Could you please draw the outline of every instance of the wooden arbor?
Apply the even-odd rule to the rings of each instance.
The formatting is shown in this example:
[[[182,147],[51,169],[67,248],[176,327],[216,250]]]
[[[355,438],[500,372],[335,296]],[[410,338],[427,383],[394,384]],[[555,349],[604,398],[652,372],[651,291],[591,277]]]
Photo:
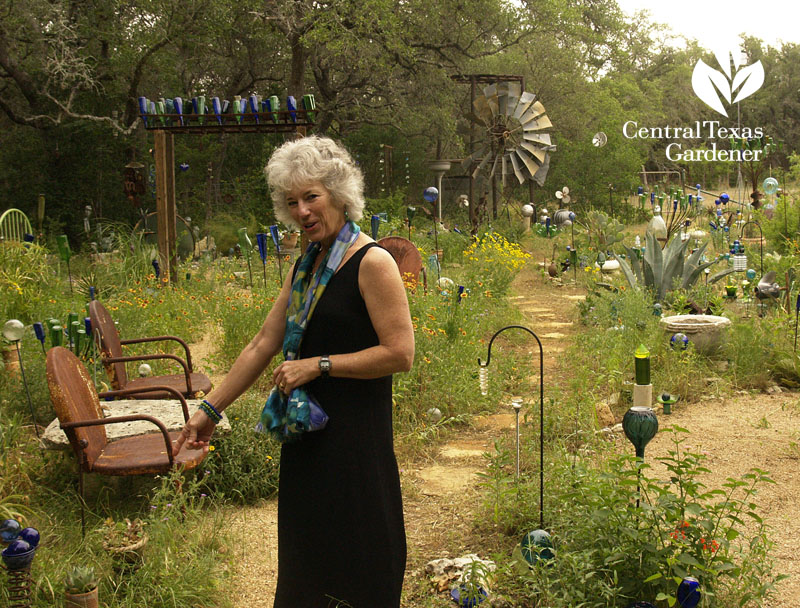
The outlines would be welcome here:
[[[160,262],[171,283],[177,283],[177,271],[175,177],[174,134],[201,135],[215,133],[295,133],[303,137],[308,127],[313,127],[314,110],[292,109],[281,111],[259,112],[253,111],[236,113],[210,114],[200,114],[188,112],[165,114],[146,113],[140,115],[147,130],[154,132],[154,159],[156,171],[156,209],[158,217],[157,237]]]

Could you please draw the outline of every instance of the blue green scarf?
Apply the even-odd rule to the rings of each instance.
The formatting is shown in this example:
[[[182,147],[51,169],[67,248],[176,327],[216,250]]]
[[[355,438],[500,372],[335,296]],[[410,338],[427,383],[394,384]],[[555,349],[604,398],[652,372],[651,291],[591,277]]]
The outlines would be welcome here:
[[[287,309],[283,353],[286,360],[293,360],[297,357],[306,327],[327,285],[339,266],[346,252],[358,237],[361,228],[353,222],[347,221],[315,273],[311,272],[321,248],[320,242],[311,243],[300,262],[292,286]],[[271,435],[283,443],[297,439],[305,432],[320,430],[328,423],[328,416],[306,389],[302,386],[294,388],[288,396],[274,386],[268,397],[255,431]]]

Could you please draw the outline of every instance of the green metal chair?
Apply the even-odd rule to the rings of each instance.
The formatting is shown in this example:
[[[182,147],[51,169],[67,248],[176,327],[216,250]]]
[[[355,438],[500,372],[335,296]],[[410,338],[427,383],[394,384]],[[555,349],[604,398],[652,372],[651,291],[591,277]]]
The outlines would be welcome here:
[[[0,217],[0,239],[5,240],[12,240],[22,242],[25,234],[33,234],[33,229],[25,213],[18,209],[12,208],[5,211]]]

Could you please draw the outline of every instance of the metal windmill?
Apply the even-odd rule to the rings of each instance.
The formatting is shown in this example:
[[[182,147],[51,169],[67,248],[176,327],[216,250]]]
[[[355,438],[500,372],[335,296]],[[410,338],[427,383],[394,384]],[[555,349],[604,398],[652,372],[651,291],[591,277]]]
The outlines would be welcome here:
[[[499,173],[504,186],[506,175],[514,175],[520,184],[533,179],[538,185],[543,186],[549,168],[550,153],[556,149],[551,140],[550,134],[546,132],[552,125],[541,102],[537,101],[534,94],[522,91],[522,83],[511,81],[502,81],[487,86],[474,98],[471,112],[466,116],[484,130],[483,140],[478,149],[463,161],[464,168],[470,171],[473,178],[485,169],[492,179]]]

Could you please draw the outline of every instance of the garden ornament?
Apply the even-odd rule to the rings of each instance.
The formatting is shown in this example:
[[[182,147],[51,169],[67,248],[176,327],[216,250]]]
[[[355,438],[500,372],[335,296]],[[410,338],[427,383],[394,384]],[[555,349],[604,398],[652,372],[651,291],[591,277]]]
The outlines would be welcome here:
[[[432,424],[436,424],[441,420],[443,416],[441,410],[435,407],[427,409],[427,415],[429,420]]]
[[[259,253],[260,258],[262,262],[262,268],[263,274],[264,286],[266,289],[266,271],[267,245],[267,237],[266,233],[257,233],[256,235],[257,245]]]
[[[24,334],[25,325],[17,319],[11,319],[6,322],[2,329],[2,335],[5,340],[11,343],[15,346],[21,374],[31,415],[34,422],[34,429],[38,439],[39,435],[38,425],[33,407],[29,389],[24,371],[23,360],[21,353],[19,344]]]
[[[276,249],[276,256],[278,264],[279,275],[279,279],[281,284],[283,283],[282,274],[282,268],[280,250],[280,246],[279,241],[280,241],[278,229],[277,225],[270,225],[269,228],[270,234]]]
[[[688,348],[689,338],[683,333],[678,332],[672,335],[670,339],[670,344],[673,349],[681,350],[685,350]]]
[[[439,190],[435,187],[432,186],[425,189],[423,194],[424,199],[429,203],[434,204],[439,198]],[[435,247],[437,258],[437,262],[436,266],[437,272],[437,278],[441,278],[440,264],[438,262],[438,253],[439,249],[438,244],[438,232],[437,223],[442,219],[440,214],[439,217],[434,219],[433,226],[434,224],[434,233]]]
[[[378,235],[380,223],[380,217],[377,215],[371,215],[371,235],[374,240],[378,241]]]
[[[634,406],[627,411],[623,418],[623,429],[626,436],[633,445],[635,449],[636,457],[644,459],[645,447],[655,435],[658,429],[658,420],[651,407]]]
[[[603,131],[595,133],[592,139],[592,145],[595,147],[603,147],[607,142],[607,136]]]
[[[492,177],[499,173],[504,186],[506,175],[513,175],[521,184],[530,179],[543,187],[550,164],[550,153],[556,149],[547,130],[553,127],[544,107],[534,94],[524,91],[520,82],[512,81],[501,81],[486,86],[475,96],[468,118],[483,130],[482,137],[475,150],[462,163],[462,167],[474,178],[485,169]]]
[[[46,349],[44,344],[45,342],[46,335],[44,331],[43,324],[40,322],[34,322],[33,325],[34,332],[37,339],[41,344],[42,350],[46,355]]]
[[[551,536],[544,530],[538,529],[529,532],[524,536],[521,542],[521,548],[523,557],[530,565],[534,565],[539,561],[549,561],[555,557]]]
[[[251,288],[253,283],[252,278],[252,272],[250,258],[251,260],[252,248],[252,243],[248,236],[246,227],[243,227],[237,230],[239,245],[241,250],[247,262],[250,281]]]
[[[569,195],[569,188],[566,186],[560,190],[555,192],[555,197],[559,200],[560,204],[566,205],[570,203],[571,199]]]
[[[778,190],[779,184],[777,180],[773,177],[769,177],[764,180],[762,187],[767,195],[771,195],[775,194]]]
[[[700,585],[698,580],[693,577],[686,577],[680,583],[677,590],[677,606],[680,608],[695,608],[699,603],[701,599]]]
[[[469,587],[465,584],[460,584],[452,589],[450,595],[452,600],[461,608],[472,608],[480,604],[488,597],[488,593],[483,587],[479,586],[474,589],[472,593],[469,592]]]
[[[671,414],[672,406],[678,399],[676,396],[669,394],[671,393],[663,392],[657,399],[658,403],[662,404],[663,409],[663,413],[667,415]]]
[[[532,217],[534,213],[534,209],[532,205],[528,204],[526,204],[522,206],[521,213],[524,217],[528,218]]]
[[[540,489],[539,504],[540,528],[544,529],[543,501],[544,487],[544,376],[543,366],[544,367],[543,347],[538,335],[528,328],[520,325],[509,325],[498,330],[489,341],[485,363],[479,357],[479,378],[481,394],[485,396],[488,392],[488,366],[491,360],[491,352],[492,344],[499,334],[510,329],[519,329],[528,333],[536,340],[539,351],[539,444],[540,465],[539,467]]]
[[[760,300],[777,299],[782,289],[775,280],[776,275],[776,271],[773,270],[764,275],[755,288],[755,295]]]

